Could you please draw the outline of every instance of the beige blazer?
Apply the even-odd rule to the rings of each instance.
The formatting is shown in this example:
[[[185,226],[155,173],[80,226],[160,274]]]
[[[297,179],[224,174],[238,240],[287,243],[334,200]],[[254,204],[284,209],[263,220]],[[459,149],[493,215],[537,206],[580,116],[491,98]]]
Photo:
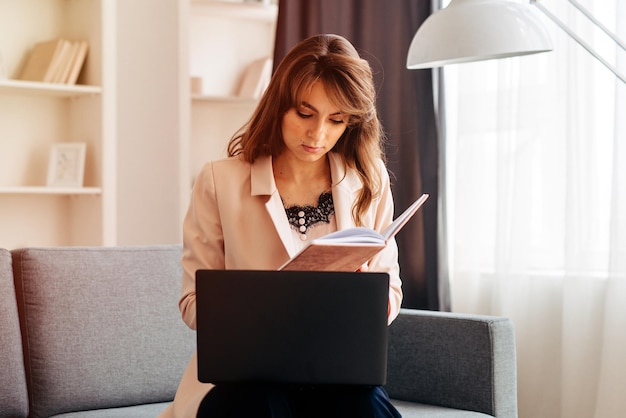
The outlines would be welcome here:
[[[189,208],[183,223],[182,292],[179,306],[184,322],[192,329],[196,329],[195,271],[201,268],[275,270],[297,252],[292,233],[274,180],[271,157],[260,158],[253,164],[246,163],[237,156],[223,160],[207,163],[200,172],[195,182]],[[352,170],[346,170],[340,157],[329,152],[330,169],[333,184],[332,191],[337,229],[345,229],[355,226],[351,215],[352,205],[362,184],[357,174]],[[159,418],[177,418],[196,417],[199,404],[213,385],[197,382],[197,358],[194,353],[181,380],[174,401]],[[381,271],[390,273],[389,312],[389,323],[395,318],[399,311],[402,298],[401,283],[397,258],[397,247],[395,241],[368,263],[369,271]],[[393,221],[393,203],[388,173],[381,160],[380,169],[384,183],[381,196],[372,204],[364,219],[365,226],[380,231]]]

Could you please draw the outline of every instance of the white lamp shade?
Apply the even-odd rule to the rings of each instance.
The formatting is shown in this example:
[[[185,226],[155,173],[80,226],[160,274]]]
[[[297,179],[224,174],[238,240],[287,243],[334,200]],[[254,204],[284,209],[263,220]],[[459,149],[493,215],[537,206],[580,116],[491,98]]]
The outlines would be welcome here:
[[[450,64],[509,57],[544,52],[552,50],[552,44],[538,12],[533,6],[509,0],[452,0],[449,6],[429,16],[419,28],[410,45],[407,60],[407,68],[412,69],[430,68]]]

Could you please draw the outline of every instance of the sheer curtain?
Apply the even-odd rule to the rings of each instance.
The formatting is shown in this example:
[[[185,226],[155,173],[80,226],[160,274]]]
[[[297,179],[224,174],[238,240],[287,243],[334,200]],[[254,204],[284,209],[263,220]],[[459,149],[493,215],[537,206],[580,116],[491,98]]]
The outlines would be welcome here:
[[[520,418],[615,418],[625,416],[626,406],[626,86],[546,18],[555,47],[553,53],[445,67],[447,209],[452,311],[509,316],[515,324],[518,360],[518,390]],[[599,50],[606,59],[626,73],[626,53],[613,45],[565,0],[539,0]],[[626,39],[626,3],[622,0],[578,1],[622,39]]]

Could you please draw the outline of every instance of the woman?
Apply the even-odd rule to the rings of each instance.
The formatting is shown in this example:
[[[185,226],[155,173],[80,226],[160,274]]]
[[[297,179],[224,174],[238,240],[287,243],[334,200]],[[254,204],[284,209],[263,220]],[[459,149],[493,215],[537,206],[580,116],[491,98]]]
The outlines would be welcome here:
[[[393,221],[393,204],[388,174],[384,164],[382,148],[383,134],[377,116],[374,85],[370,67],[346,39],[335,35],[320,35],[308,38],[294,47],[281,62],[250,121],[229,143],[229,159],[207,163],[197,177],[183,228],[184,234],[182,294],[179,304],[183,319],[191,329],[196,329],[195,271],[202,268],[275,270],[311,240],[339,229],[363,225],[379,231]],[[184,375],[173,403],[163,416],[188,417],[296,417],[309,416],[399,417],[382,387],[301,387],[285,385],[221,386],[198,383],[195,355]],[[387,272],[390,276],[388,323],[398,315],[402,297],[396,243],[392,243],[360,269]]]

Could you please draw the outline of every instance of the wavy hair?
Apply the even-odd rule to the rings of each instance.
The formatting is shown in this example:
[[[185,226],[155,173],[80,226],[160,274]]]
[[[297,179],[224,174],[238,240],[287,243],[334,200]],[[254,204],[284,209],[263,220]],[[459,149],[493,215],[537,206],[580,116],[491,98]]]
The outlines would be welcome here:
[[[331,34],[310,36],[292,48],[280,63],[250,120],[240,129],[230,141],[228,147],[229,156],[241,155],[244,160],[251,163],[261,156],[279,156],[285,147],[281,128],[283,116],[291,109],[301,104],[303,95],[319,80],[323,83],[330,100],[348,117],[348,123],[345,131],[331,151],[341,156],[346,166],[357,172],[363,184],[352,209],[352,216],[356,225],[362,225],[363,216],[372,202],[381,192],[381,176],[378,160],[384,160],[383,145],[385,138],[377,113],[375,88],[371,68],[368,62],[360,57],[353,45],[343,37]]]

